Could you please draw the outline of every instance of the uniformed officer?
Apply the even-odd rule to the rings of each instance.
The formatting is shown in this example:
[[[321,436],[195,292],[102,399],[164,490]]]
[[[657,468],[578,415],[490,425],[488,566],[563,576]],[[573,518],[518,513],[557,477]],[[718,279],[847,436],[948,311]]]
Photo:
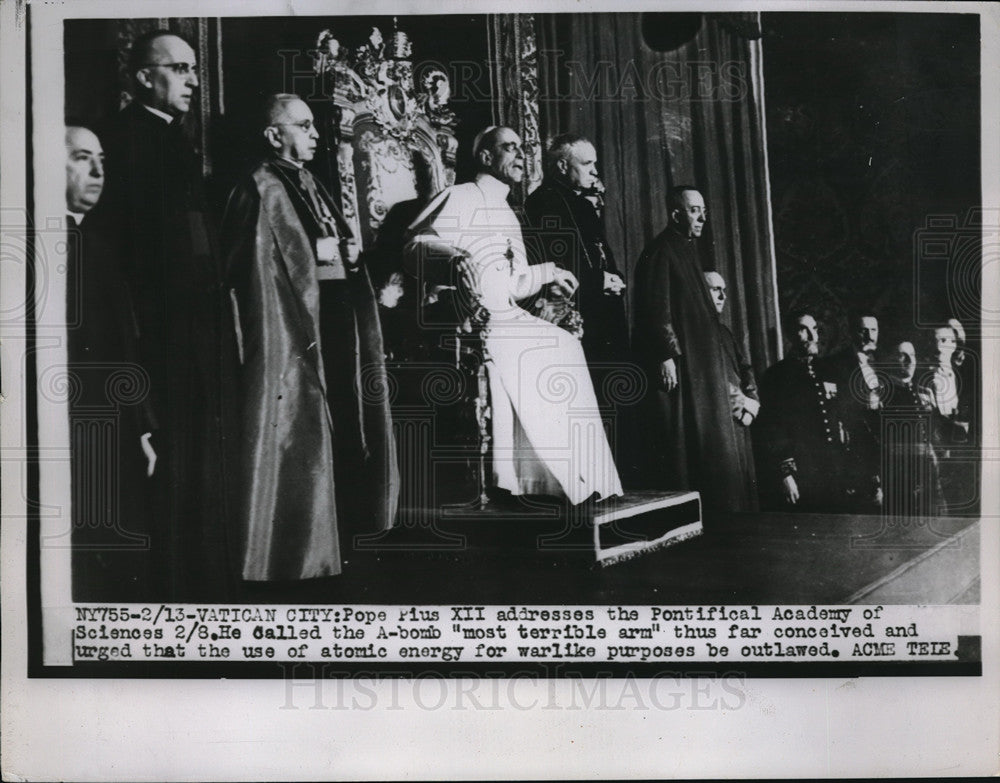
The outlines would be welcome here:
[[[791,343],[788,356],[768,369],[760,384],[761,412],[754,426],[754,440],[757,451],[757,465],[762,507],[766,509],[826,512],[844,512],[847,508],[847,483],[845,479],[848,454],[844,427],[840,416],[838,396],[842,390],[821,372],[816,361],[818,353],[818,324],[810,313],[800,311],[788,316],[787,329]]]

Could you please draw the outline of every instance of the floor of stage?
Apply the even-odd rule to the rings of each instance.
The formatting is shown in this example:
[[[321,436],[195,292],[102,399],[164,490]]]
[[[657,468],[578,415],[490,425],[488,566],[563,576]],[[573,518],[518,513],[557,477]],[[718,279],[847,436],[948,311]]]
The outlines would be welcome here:
[[[248,586],[240,600],[258,602],[433,604],[619,604],[660,605],[710,604],[977,603],[979,599],[979,521],[967,518],[889,519],[881,517],[756,513],[706,521],[702,535],[607,567],[596,566],[588,549],[564,550],[538,548],[538,533],[553,531],[552,523],[494,516],[484,524],[439,519],[436,532],[423,524],[368,545],[378,548],[347,553],[341,576],[299,583]]]

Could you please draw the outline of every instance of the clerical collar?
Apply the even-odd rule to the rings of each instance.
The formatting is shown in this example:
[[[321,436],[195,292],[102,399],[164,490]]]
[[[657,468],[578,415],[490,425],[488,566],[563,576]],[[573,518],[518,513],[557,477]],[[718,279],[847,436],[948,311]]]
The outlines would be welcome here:
[[[67,215],[74,220],[77,226],[81,224],[85,216],[85,213],[78,213],[70,211],[67,211]]]
[[[557,188],[577,196],[581,196],[582,198],[583,193],[582,189],[575,187],[564,181],[560,177],[553,176],[551,179],[551,183]]]
[[[173,116],[167,113],[154,108],[140,101],[140,104],[150,113],[164,120],[168,124],[172,124],[174,120]]]
[[[506,200],[510,190],[509,186],[487,172],[480,172],[475,179],[475,183],[489,199],[500,201]]]
[[[300,170],[304,168],[303,162],[294,160],[283,156],[275,156],[276,162],[290,166]]]
[[[693,242],[695,238],[682,231],[681,223],[677,222],[672,222],[668,224],[668,226],[676,236],[689,242]]]

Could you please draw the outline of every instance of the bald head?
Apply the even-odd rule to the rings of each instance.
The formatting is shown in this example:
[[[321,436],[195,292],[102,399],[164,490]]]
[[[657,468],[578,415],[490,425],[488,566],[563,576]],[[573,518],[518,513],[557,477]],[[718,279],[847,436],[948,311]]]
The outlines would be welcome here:
[[[197,72],[197,60],[193,49],[183,38],[163,30],[158,30],[140,37],[135,43],[130,53],[129,66],[139,98],[151,108],[176,116],[186,114],[189,110],[192,97],[199,84]]]
[[[679,233],[689,238],[696,238],[701,236],[707,217],[707,210],[703,196],[697,189],[692,186],[683,185],[673,188],[668,197],[668,205],[671,223]]]
[[[103,160],[104,156],[102,146],[96,135],[88,129],[80,126],[68,126],[65,131],[66,163],[66,205],[68,211],[77,214],[85,214],[96,205],[102,193],[104,182]]]
[[[710,271],[703,273],[717,312],[721,314],[725,304],[727,296],[726,289],[726,283],[723,277],[717,271]]]
[[[284,121],[288,113],[288,107],[297,102],[303,102],[299,95],[287,93],[280,93],[269,96],[265,102],[263,116],[263,123],[265,127]]]
[[[276,154],[280,157],[299,163],[310,161],[314,157],[319,136],[311,109],[298,95],[282,93],[271,96],[265,104],[265,123],[264,136]]]

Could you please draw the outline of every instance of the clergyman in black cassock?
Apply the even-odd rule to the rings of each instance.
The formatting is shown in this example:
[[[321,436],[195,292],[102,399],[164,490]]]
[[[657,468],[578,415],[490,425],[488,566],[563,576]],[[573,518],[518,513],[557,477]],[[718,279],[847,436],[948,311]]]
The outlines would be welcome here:
[[[582,194],[597,183],[596,156],[593,145],[584,138],[568,135],[554,139],[549,151],[549,163],[544,181],[525,201],[525,210],[531,230],[526,235],[530,259],[533,263],[551,261],[574,274],[580,283],[576,293],[577,307],[584,320],[582,342],[599,402],[603,405],[609,402],[600,370],[628,361],[628,327],[622,293],[624,284],[605,234],[602,218],[592,202]],[[534,243],[538,246],[537,257],[530,256]]]
[[[759,413],[760,401],[755,375],[744,344],[739,343],[732,331],[721,319],[727,297],[725,280],[715,270],[704,273],[719,319],[718,323],[719,335],[725,357],[728,376],[727,381],[732,415],[736,426],[739,462],[749,501],[749,509],[756,509],[758,492],[751,432],[751,426]]]
[[[145,500],[148,469],[152,460],[144,458],[143,442],[157,426],[148,401],[149,385],[141,368],[136,364],[132,320],[134,315],[128,289],[116,271],[106,238],[87,216],[104,190],[103,151],[97,136],[88,128],[70,125],[66,130],[67,168],[67,305],[66,309],[71,469],[72,542],[74,547],[72,573],[75,601],[149,600],[149,518]]]
[[[671,192],[671,224],[647,246],[636,267],[636,316],[633,340],[635,354],[647,373],[648,390],[645,402],[648,486],[670,490],[693,489],[701,492],[704,509],[711,511],[741,511],[752,507],[740,465],[739,446],[728,393],[726,358],[719,336],[718,318],[704,277],[696,245],[705,223],[704,199],[694,187],[680,187]]]
[[[149,378],[150,402],[160,424],[151,441],[159,458],[150,485],[149,507],[153,516],[152,559],[156,564],[155,587],[158,596],[174,600],[222,600],[230,595],[234,583],[225,504],[220,389],[223,356],[219,330],[223,301],[214,234],[205,203],[200,160],[181,126],[198,83],[194,51],[184,40],[163,30],[141,36],[133,46],[129,62],[137,97],[113,119],[104,135],[107,158],[106,193],[93,216],[113,243],[116,262],[134,303],[137,360]]]

